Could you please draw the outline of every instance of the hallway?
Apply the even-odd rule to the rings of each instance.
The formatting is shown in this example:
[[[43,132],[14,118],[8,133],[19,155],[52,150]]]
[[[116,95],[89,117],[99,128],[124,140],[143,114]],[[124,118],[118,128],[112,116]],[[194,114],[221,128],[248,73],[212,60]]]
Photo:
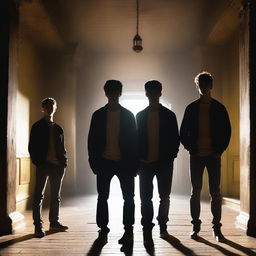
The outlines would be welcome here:
[[[13,235],[0,237],[0,256],[8,256],[21,255],[26,256],[37,256],[42,255],[47,256],[60,255],[69,256],[73,255],[76,256],[89,255],[93,256],[100,255],[132,255],[136,256],[153,255],[157,256],[172,255],[246,255],[256,255],[256,244],[254,238],[246,236],[245,231],[235,227],[235,223],[236,217],[239,213],[223,205],[223,232],[228,240],[225,244],[216,242],[212,236],[210,223],[211,219],[209,203],[203,203],[201,216],[203,222],[200,241],[192,241],[188,236],[191,229],[189,210],[189,199],[185,197],[171,195],[171,203],[170,220],[168,230],[171,235],[169,242],[162,240],[158,235],[158,227],[156,226],[153,232],[153,237],[155,245],[155,252],[147,252],[142,243],[142,233],[140,224],[139,201],[136,197],[136,218],[134,242],[133,248],[124,248],[124,252],[116,241],[122,236],[121,219],[121,209],[122,201],[120,196],[116,195],[112,195],[109,200],[110,204],[110,230],[108,242],[101,250],[93,248],[93,243],[97,236],[97,228],[95,220],[96,196],[89,196],[81,198],[63,199],[61,211],[61,221],[65,224],[69,226],[68,232],[56,233],[52,233],[41,239],[33,238],[33,227],[31,219],[31,212],[25,212],[25,220],[26,226],[20,229]],[[48,226],[47,215],[48,212],[44,210],[45,229],[47,230]],[[153,201],[157,204],[157,198]]]

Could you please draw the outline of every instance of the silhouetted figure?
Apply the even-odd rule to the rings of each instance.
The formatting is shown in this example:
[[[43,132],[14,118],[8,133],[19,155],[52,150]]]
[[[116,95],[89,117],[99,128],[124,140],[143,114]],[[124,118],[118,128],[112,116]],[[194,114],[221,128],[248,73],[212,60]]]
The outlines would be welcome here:
[[[124,200],[123,211],[123,223],[125,231],[124,235],[119,241],[120,244],[128,243],[133,241],[134,207],[134,178],[137,173],[138,164],[137,155],[137,135],[135,119],[133,114],[119,104],[119,97],[121,96],[122,88],[121,82],[116,80],[108,80],[104,86],[105,95],[108,99],[108,104],[93,113],[88,138],[88,145],[89,161],[91,169],[97,176],[97,187],[98,197],[96,219],[97,224],[100,229],[99,232],[98,242],[103,244],[107,243],[107,236],[109,231],[108,224],[109,220],[108,207],[108,201],[111,180],[115,174],[119,179]]]
[[[190,235],[191,239],[196,239],[201,226],[200,213],[200,194],[202,187],[202,182],[204,169],[206,166],[209,179],[209,187],[211,198],[211,210],[213,217],[212,223],[213,225],[213,233],[217,241],[224,241],[225,239],[221,231],[221,199],[220,189],[221,167],[221,156],[229,144],[231,133],[231,127],[228,114],[226,109],[222,104],[211,97],[211,90],[213,86],[213,79],[210,73],[206,72],[201,72],[195,78],[195,84],[200,94],[200,98],[188,105],[185,111],[180,131],[181,141],[184,146],[190,153],[190,173],[192,186],[192,190],[190,202],[190,208],[193,227],[193,231]]]
[[[153,194],[153,179],[155,175],[157,179],[160,202],[157,219],[160,227],[160,237],[164,238],[164,237],[168,236],[167,227],[169,209],[173,170],[173,162],[177,155],[179,148],[179,134],[177,122],[175,114],[170,110],[158,103],[161,95],[162,88],[162,84],[155,80],[146,82],[145,87],[146,95],[149,101],[149,106],[136,115],[137,122],[139,143],[139,153],[141,166],[139,174],[140,182],[141,212],[142,216],[141,223],[143,227],[143,236],[145,245],[153,245],[152,234],[152,230],[154,223],[152,222],[154,213],[152,200]]]
[[[41,213],[44,194],[48,178],[49,178],[51,190],[51,196],[49,216],[50,226],[50,230],[55,231],[64,231],[68,229],[68,227],[62,225],[59,221],[60,192],[67,162],[66,152],[64,144],[64,136],[63,129],[52,120],[57,107],[56,99],[50,98],[45,98],[41,103],[41,110],[44,116],[42,119],[33,124],[30,135],[29,146],[29,151],[32,162],[36,165],[36,176],[33,209],[33,217],[35,228],[35,236],[39,238],[45,236],[45,232],[42,226],[43,221],[42,218]]]

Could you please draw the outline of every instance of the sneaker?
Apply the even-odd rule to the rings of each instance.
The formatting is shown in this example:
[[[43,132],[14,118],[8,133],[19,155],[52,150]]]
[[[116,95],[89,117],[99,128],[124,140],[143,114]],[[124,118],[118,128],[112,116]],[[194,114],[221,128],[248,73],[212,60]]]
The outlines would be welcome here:
[[[35,229],[34,233],[36,238],[41,238],[45,236],[45,232],[42,227],[43,226],[35,226]]]
[[[165,239],[167,239],[170,235],[167,230],[163,230],[161,231],[160,232],[160,238]]]
[[[143,240],[144,246],[151,247],[155,246],[154,245],[153,239],[152,236],[152,230],[145,230],[147,231],[143,231]]]
[[[190,236],[191,239],[196,240],[198,239],[198,232],[194,231],[192,231],[189,236]]]
[[[134,236],[133,231],[125,231],[121,239],[118,240],[119,245],[120,244],[123,244],[132,243],[133,241]]]
[[[95,241],[95,245],[96,244],[99,246],[104,246],[108,241],[108,232],[107,232],[100,230],[98,232],[98,237]]]
[[[216,240],[218,242],[225,242],[226,240],[226,239],[222,233],[221,230],[214,230],[213,232],[213,236]]]
[[[64,231],[68,230],[68,226],[65,226],[58,222],[54,222],[56,223],[50,223],[50,230],[55,231]]]

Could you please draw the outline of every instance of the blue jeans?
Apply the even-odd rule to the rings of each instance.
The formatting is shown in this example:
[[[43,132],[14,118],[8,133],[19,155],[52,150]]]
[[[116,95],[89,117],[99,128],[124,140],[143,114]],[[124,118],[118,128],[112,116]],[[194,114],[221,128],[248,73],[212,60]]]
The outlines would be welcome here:
[[[211,210],[213,217],[212,223],[214,228],[212,229],[219,230],[222,224],[220,223],[221,217],[221,208],[222,198],[220,192],[221,165],[221,158],[213,156],[204,156],[202,157],[198,156],[194,156],[190,155],[190,173],[192,188],[190,202],[190,210],[192,219],[191,223],[193,224],[193,230],[199,233],[201,221],[199,217],[200,217],[200,195],[202,187],[203,177],[203,173],[206,166],[208,175],[209,188],[211,199]]]
[[[61,198],[60,195],[63,177],[64,177],[65,170],[63,167],[50,164],[46,164],[36,168],[36,177],[34,197],[33,206],[33,218],[35,226],[40,226],[43,222],[41,214],[42,207],[44,196],[44,194],[48,179],[49,177],[50,185],[50,194],[51,198],[50,203],[49,219],[50,223],[58,222],[59,218],[59,210]]]
[[[97,174],[97,187],[98,197],[97,206],[96,221],[98,226],[101,230],[105,232],[109,232],[109,228],[107,226],[109,221],[108,202],[111,181],[114,175],[116,175],[120,182],[120,184],[124,201],[123,210],[123,221],[124,229],[128,231],[133,230],[135,205],[134,202],[134,176],[130,173],[133,173],[125,167],[125,165],[120,162],[113,161],[104,159],[102,162],[101,167]]]
[[[157,180],[158,186],[158,191],[160,199],[160,203],[159,206],[157,219],[160,226],[160,230],[162,231],[166,230],[167,226],[170,202],[170,196],[172,183],[173,167],[173,161],[166,163],[160,163],[156,162],[147,164],[143,163],[141,170],[139,174],[140,182],[141,212],[142,216],[141,223],[143,227],[143,230],[152,230],[154,223],[152,222],[154,213],[152,198],[153,196],[153,179],[155,175]]]

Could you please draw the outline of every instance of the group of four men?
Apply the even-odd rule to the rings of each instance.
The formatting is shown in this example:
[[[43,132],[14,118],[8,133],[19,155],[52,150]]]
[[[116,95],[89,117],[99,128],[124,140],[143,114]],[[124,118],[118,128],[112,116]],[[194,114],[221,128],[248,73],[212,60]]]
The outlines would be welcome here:
[[[228,114],[224,106],[212,98],[210,92],[213,85],[211,73],[203,72],[196,75],[195,82],[201,97],[186,108],[179,134],[178,124],[174,113],[159,103],[162,90],[162,84],[155,80],[148,81],[145,85],[146,95],[149,101],[149,106],[137,114],[135,119],[133,114],[118,103],[122,92],[122,85],[120,81],[114,80],[108,80],[104,86],[105,95],[108,99],[108,103],[93,113],[88,138],[88,150],[90,166],[97,178],[97,189],[98,195],[96,221],[100,229],[97,241],[102,244],[106,244],[109,231],[108,200],[111,180],[115,174],[120,182],[124,202],[123,211],[123,223],[125,232],[118,243],[123,244],[130,243],[133,239],[134,211],[135,207],[134,200],[134,177],[139,173],[141,206],[141,223],[143,227],[143,239],[145,246],[153,246],[152,231],[154,226],[153,219],[154,214],[152,201],[153,193],[153,179],[156,175],[160,200],[157,219],[160,230],[160,237],[166,239],[169,235],[167,228],[173,172],[173,164],[179,149],[180,141],[190,153],[190,172],[192,187],[190,206],[193,228],[190,238],[196,239],[201,226],[200,213],[200,196],[204,167],[208,171],[211,200],[211,209],[213,216],[213,233],[218,241],[223,241],[225,238],[221,232],[221,204],[220,183],[221,155],[228,145],[231,133],[231,128]],[[44,175],[50,177],[51,185],[56,187],[54,181],[51,181],[52,172],[46,170],[60,167],[64,169],[66,162],[62,160],[65,155],[64,144],[62,140],[63,135],[56,124],[55,136],[55,145],[51,146],[51,124],[48,124],[48,136],[49,146],[45,153],[43,162],[40,166],[33,153],[32,145],[37,143],[33,137],[35,123],[31,130],[30,145],[30,152],[32,160],[37,166],[37,177],[41,175],[40,169],[45,169]],[[36,184],[36,189],[33,212],[36,236],[40,237],[44,236],[40,214],[43,191],[46,181],[39,177],[36,183],[43,184],[39,189]],[[68,228],[58,222],[58,214],[60,183],[56,190],[51,196],[57,198],[50,206],[50,227],[64,230]],[[55,112],[56,111],[44,111],[46,117]],[[52,152],[51,147],[55,148],[55,156]],[[42,103],[42,110],[47,109]]]

